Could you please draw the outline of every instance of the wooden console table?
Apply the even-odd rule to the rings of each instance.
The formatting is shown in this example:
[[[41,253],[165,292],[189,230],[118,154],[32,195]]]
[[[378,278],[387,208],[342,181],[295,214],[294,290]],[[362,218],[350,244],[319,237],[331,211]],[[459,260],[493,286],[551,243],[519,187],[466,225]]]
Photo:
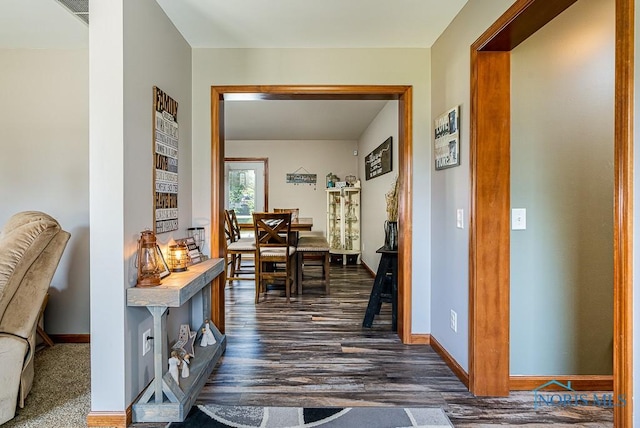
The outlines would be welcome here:
[[[392,303],[392,330],[397,332],[397,294],[398,262],[398,254],[397,250],[391,250],[381,247],[376,252],[381,254],[381,257],[366,311],[362,326],[368,328],[372,327],[374,316],[380,312],[381,304],[383,301]]]
[[[195,356],[190,363],[190,377],[180,379],[180,385],[177,384],[168,372],[168,349],[166,327],[166,312],[169,307],[180,307],[202,291],[202,320],[191,320],[192,324],[197,321],[196,329],[211,316],[211,282],[223,272],[225,264],[222,258],[208,260],[191,266],[184,272],[174,273],[163,279],[161,286],[144,288],[135,287],[127,289],[127,306],[147,307],[153,317],[153,325],[154,379],[133,406],[133,422],[183,422],[210,374],[226,348],[226,337],[210,322],[217,344],[205,347],[195,346]]]

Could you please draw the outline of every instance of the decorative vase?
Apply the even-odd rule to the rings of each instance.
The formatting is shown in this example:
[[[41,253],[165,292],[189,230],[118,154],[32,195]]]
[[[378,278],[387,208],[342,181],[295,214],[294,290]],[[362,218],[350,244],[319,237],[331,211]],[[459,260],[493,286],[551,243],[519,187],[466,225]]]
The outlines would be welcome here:
[[[384,248],[388,250],[397,250],[398,242],[398,226],[397,221],[385,221],[385,243]]]

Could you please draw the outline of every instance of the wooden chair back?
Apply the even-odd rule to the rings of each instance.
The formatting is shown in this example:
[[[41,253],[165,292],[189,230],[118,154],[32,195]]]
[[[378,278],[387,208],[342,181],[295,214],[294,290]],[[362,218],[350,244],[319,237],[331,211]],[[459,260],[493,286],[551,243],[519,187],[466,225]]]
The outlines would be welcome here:
[[[274,213],[291,213],[291,221],[296,221],[299,217],[299,208],[274,208]]]
[[[227,245],[230,243],[235,242],[237,239],[234,231],[233,224],[232,216],[235,217],[235,210],[225,210],[225,236]]]
[[[287,302],[290,302],[290,284],[295,285],[296,275],[294,258],[296,250],[290,243],[291,213],[253,213],[254,228],[256,249],[255,255],[256,265],[256,295],[255,302],[259,303],[259,295],[261,291],[267,292],[266,282],[270,280],[280,279],[285,281],[285,293]],[[268,269],[267,265],[284,264],[284,271],[277,269]]]
[[[287,212],[281,213],[253,213],[254,229],[256,240],[256,245],[257,249],[261,248],[278,247],[286,247],[288,255],[289,247],[290,227],[292,214]]]

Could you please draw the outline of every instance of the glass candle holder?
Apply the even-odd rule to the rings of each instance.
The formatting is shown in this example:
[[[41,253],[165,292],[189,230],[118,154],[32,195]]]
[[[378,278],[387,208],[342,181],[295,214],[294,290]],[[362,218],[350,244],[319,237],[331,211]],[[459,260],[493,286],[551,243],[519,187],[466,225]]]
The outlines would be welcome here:
[[[182,272],[187,270],[187,266],[189,261],[188,249],[186,245],[182,244],[169,245],[168,257],[169,261],[169,266],[172,272]]]

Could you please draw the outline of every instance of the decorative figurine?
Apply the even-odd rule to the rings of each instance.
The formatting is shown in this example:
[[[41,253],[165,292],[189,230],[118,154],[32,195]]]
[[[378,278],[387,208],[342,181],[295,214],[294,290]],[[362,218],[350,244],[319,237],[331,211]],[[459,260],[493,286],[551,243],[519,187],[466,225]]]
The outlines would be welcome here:
[[[178,367],[180,363],[179,353],[175,350],[171,352],[171,357],[168,361],[169,365],[169,372],[177,384],[179,384]]]
[[[183,356],[181,374],[181,378],[185,378],[189,377],[190,373],[189,369],[190,359],[191,355],[187,353]]]
[[[200,346],[203,347],[216,344],[216,340],[214,335],[210,328],[209,324],[209,320],[205,320],[204,325],[202,329],[202,335],[201,342]]]
[[[194,342],[196,337],[197,331],[191,331],[189,324],[182,324],[180,327],[178,339],[171,349],[181,351],[182,354],[190,353],[191,355],[195,356]]]

